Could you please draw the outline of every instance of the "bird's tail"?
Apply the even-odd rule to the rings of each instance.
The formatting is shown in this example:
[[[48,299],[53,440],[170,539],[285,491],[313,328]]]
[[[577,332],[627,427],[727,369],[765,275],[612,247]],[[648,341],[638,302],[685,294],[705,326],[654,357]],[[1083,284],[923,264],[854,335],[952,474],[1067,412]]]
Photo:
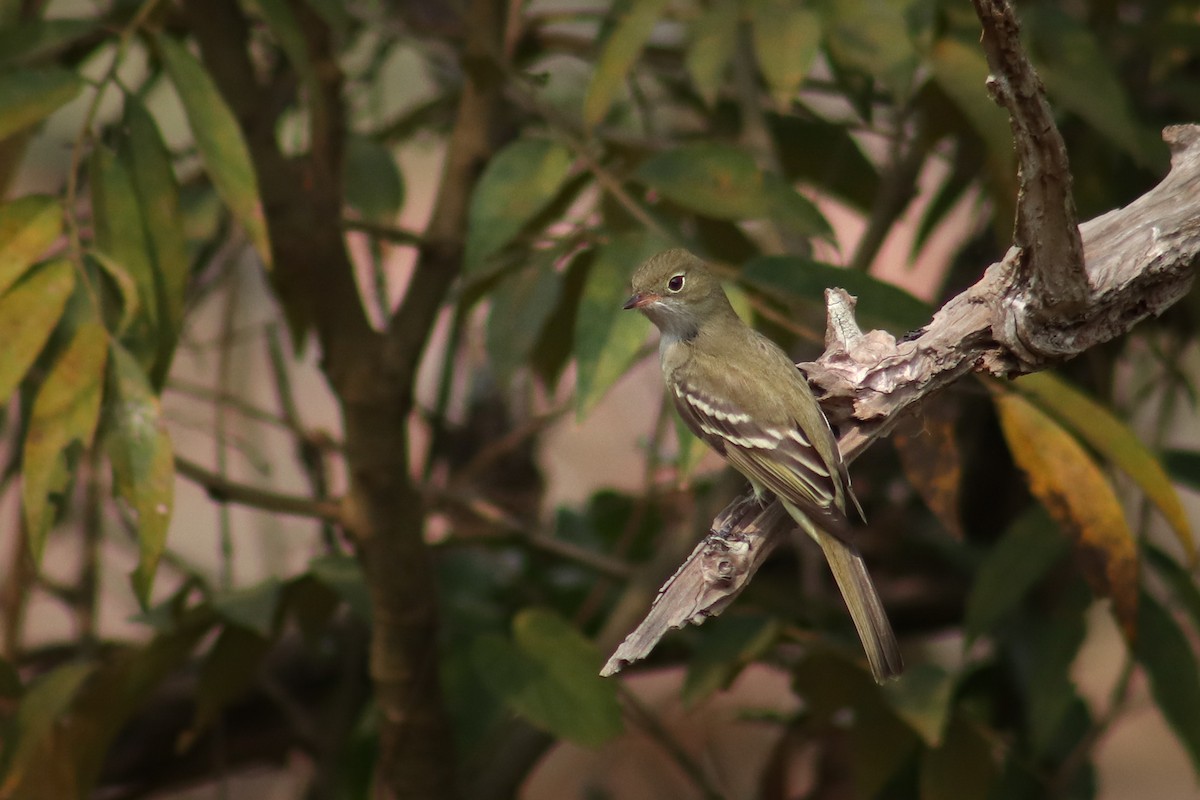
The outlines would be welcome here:
[[[901,673],[903,669],[903,662],[896,638],[880,598],[861,555],[849,544],[815,526],[809,518],[789,503],[785,503],[790,513],[807,533],[820,544],[861,640],[875,680],[880,683]]]

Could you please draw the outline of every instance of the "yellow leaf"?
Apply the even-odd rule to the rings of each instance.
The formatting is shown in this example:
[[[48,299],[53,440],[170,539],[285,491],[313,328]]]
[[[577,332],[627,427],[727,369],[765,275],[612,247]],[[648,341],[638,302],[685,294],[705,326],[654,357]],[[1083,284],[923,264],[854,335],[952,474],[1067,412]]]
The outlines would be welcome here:
[[[1018,394],[1006,393],[997,396],[995,402],[1004,434],[1015,461],[1025,474],[1032,492],[1061,527],[1072,537],[1075,561],[1096,593],[1111,599],[1115,616],[1129,642],[1135,638],[1138,598],[1138,571],[1136,546],[1120,504],[1110,484],[1098,466],[1076,439],[1044,413]]]
[[[1190,563],[1195,564],[1197,552],[1187,515],[1166,471],[1157,456],[1139,440],[1136,434],[1108,408],[1051,373],[1044,372],[1022,377],[1015,384],[1022,393],[1036,400],[1040,406],[1051,413],[1093,449],[1130,477],[1162,513],[1186,552]]]
[[[55,360],[34,399],[24,443],[22,468],[23,476],[22,493],[26,523],[35,560],[40,558],[48,529],[55,518],[51,504],[66,501],[61,495],[69,482],[71,468],[70,459],[78,448],[87,449],[91,445],[100,411],[109,341],[107,333],[92,311],[87,319],[79,323],[70,342]]]

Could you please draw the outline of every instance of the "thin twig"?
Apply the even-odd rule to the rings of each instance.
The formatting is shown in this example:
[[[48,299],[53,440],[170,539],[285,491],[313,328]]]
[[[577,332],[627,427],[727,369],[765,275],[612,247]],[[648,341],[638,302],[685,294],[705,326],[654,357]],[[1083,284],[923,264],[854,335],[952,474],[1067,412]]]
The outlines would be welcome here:
[[[711,782],[701,766],[679,743],[658,719],[625,684],[621,683],[618,689],[624,704],[627,718],[636,725],[664,750],[707,800],[721,800],[724,796]]]
[[[231,503],[274,513],[287,514],[338,523],[342,521],[341,504],[335,499],[319,499],[285,494],[246,485],[224,477],[184,457],[176,455],[175,464],[177,473],[203,487],[211,498],[218,503]]]

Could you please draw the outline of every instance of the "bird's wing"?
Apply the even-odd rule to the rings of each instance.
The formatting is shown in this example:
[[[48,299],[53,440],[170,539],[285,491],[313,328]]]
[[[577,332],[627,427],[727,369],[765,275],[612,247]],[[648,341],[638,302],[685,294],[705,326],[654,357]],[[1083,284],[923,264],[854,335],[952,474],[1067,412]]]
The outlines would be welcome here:
[[[778,424],[763,424],[729,399],[703,392],[687,381],[674,385],[673,399],[681,416],[693,431],[754,483],[806,510],[829,513],[840,510],[838,483],[843,478],[836,466],[834,475],[794,419]]]

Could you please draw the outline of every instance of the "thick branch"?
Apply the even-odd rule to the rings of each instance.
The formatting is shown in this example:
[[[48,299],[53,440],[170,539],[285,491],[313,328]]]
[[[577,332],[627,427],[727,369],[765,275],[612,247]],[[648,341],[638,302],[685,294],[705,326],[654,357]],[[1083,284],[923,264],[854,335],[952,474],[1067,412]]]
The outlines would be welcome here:
[[[1018,23],[1008,0],[973,0],[983,27],[983,46],[991,72],[986,84],[994,99],[1008,111],[1017,155],[1019,187],[1013,245],[1020,250],[1017,263],[1030,271],[1029,281],[1038,285],[1032,295],[1034,316],[1039,319],[1080,313],[1089,291],[1083,267],[1083,252],[1072,191],[1072,181],[1065,144],[1055,124],[1040,81],[1021,48]]]

